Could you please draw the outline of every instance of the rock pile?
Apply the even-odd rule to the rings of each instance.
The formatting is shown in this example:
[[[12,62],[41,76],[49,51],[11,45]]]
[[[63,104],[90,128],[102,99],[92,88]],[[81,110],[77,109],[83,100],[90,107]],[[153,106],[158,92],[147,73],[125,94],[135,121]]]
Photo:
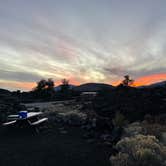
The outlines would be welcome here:
[[[0,123],[4,122],[9,114],[13,114],[16,113],[21,110],[25,109],[25,107],[21,105],[20,104],[17,98],[13,97],[10,95],[6,95],[2,97],[1,95],[0,100]]]

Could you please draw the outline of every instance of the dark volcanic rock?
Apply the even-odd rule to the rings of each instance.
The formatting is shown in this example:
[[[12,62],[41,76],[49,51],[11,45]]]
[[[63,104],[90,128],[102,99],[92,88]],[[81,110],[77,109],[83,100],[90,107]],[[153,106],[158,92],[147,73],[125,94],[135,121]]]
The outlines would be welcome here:
[[[13,95],[11,92],[3,89],[0,89],[0,123],[4,122],[9,114],[13,114],[18,112],[19,111],[26,108],[23,107],[25,106],[21,106],[18,98],[14,96]]]
[[[166,108],[166,104],[165,100],[166,96],[166,87],[147,89],[149,88],[140,88],[142,89],[127,87],[116,87],[118,88],[111,90],[113,91],[102,91],[95,99],[93,103],[93,105],[94,109],[99,116],[107,117],[112,119],[115,115],[116,112],[119,112],[123,114],[129,121],[142,120],[145,115],[149,114],[153,116],[165,113]]]

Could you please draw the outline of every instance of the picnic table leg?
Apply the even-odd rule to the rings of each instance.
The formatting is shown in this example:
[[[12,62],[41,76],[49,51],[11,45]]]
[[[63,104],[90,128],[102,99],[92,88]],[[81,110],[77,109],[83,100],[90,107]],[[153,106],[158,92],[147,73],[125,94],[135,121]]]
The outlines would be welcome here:
[[[36,126],[34,127],[37,134],[39,134],[39,130]]]
[[[39,128],[38,130],[37,126],[32,126],[32,124],[28,119],[29,126],[31,126],[31,129],[34,131],[36,131],[34,132],[38,134],[39,132]]]

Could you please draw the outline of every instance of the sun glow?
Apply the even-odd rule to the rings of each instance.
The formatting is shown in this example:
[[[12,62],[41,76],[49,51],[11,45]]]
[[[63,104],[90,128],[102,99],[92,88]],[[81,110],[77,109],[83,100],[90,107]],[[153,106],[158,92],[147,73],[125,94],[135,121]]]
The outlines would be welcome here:
[[[135,86],[139,86],[152,84],[156,82],[165,81],[166,79],[166,73],[163,73],[159,74],[155,74],[141,77],[136,79],[134,83]]]
[[[0,87],[8,89],[8,87],[11,87],[10,91],[11,90],[17,90],[15,89],[22,90],[26,90],[24,91],[32,90],[36,85],[36,83],[34,82],[24,82],[10,81],[0,81]]]

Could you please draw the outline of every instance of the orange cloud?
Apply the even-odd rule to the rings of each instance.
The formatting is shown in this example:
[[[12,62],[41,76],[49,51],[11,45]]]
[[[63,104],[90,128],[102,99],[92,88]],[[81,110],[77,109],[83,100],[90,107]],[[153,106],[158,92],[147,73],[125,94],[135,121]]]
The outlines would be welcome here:
[[[141,77],[135,80],[135,81],[134,85],[137,86],[147,85],[152,84],[156,82],[165,81],[166,79],[166,73],[161,73],[159,74],[155,74]]]
[[[119,84],[123,81],[118,80],[118,81],[111,82],[110,84],[114,86],[120,85]]]
[[[19,89],[17,90],[32,90],[32,88],[36,86],[36,83],[34,82],[24,82],[10,81],[1,81],[0,83],[0,87],[13,90]]]
[[[158,74],[154,74],[146,76],[138,77],[140,78],[135,79],[134,85],[132,86],[139,86],[148,85],[158,82],[162,81],[166,81],[166,73],[162,73]],[[120,84],[121,82],[119,79],[118,81],[112,82],[110,83],[115,86],[116,86]]]

